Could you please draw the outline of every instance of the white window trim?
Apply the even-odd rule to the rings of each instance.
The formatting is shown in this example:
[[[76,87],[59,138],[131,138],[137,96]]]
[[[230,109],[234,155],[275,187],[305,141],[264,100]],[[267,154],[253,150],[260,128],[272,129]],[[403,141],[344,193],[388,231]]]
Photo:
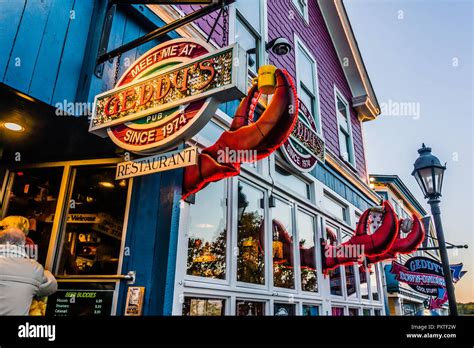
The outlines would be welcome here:
[[[303,12],[301,12],[299,5],[296,3],[300,0],[292,0],[292,3],[294,7],[295,7],[297,11],[302,17],[307,25],[309,24],[309,9],[308,11],[309,5],[309,0],[305,0],[306,4],[303,10]]]
[[[336,86],[334,83],[334,97],[336,116],[337,126],[337,130],[339,146],[339,154],[343,160],[347,164],[353,168],[357,170],[356,160],[356,156],[354,146],[354,140],[353,133],[351,116],[350,109],[350,104],[344,96]],[[337,99],[339,98],[346,104],[347,108],[347,119],[349,135],[350,144],[350,148],[351,154],[347,154],[350,156],[347,160],[342,158],[341,145],[339,141],[340,125],[338,116],[338,112]],[[350,158],[352,154],[352,162]]]
[[[296,33],[294,35],[295,57],[295,66],[296,78],[297,92],[299,95],[301,91],[300,82],[300,78],[298,73],[299,59],[298,48],[300,47],[304,50],[306,54],[313,64],[314,68],[314,74],[315,90],[312,91],[315,97],[315,101],[317,105],[316,109],[317,117],[313,117],[318,128],[317,133],[319,135],[324,139],[323,131],[322,126],[322,119],[320,101],[319,90],[318,67],[317,62],[311,52],[301,39],[300,39]]]

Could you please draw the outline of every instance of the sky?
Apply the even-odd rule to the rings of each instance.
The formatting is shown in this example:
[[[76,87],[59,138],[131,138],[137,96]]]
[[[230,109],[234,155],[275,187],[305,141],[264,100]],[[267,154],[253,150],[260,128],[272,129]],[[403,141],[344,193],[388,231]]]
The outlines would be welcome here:
[[[374,121],[364,123],[365,144],[369,173],[397,174],[429,213],[429,207],[412,175],[413,164],[418,156],[417,150],[423,142],[432,148],[434,154],[446,165],[441,211],[446,240],[454,244],[468,244],[470,249],[448,250],[450,264],[462,262],[468,272],[456,286],[457,302],[474,302],[474,298],[473,149],[473,118],[474,110],[473,85],[474,75],[472,62],[474,42],[473,32],[474,10],[474,1],[468,0],[343,0],[365,64],[383,113]]]

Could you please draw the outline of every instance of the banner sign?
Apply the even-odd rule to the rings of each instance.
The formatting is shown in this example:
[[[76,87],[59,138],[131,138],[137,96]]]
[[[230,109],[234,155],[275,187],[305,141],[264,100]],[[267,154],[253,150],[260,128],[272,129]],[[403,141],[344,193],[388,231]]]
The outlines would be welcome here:
[[[446,282],[445,282],[443,269],[441,263],[435,260],[425,257],[412,257],[403,265],[395,261],[392,262],[392,267],[390,271],[395,277],[396,280],[408,284],[411,288],[420,293],[432,296],[429,301],[429,308],[432,309],[441,308],[442,306],[447,300]],[[453,282],[456,283],[465,273],[461,272],[462,264],[457,264],[455,265],[450,265],[451,272],[453,276]]]
[[[150,174],[197,164],[198,148],[194,146],[195,147],[189,147],[184,149],[142,158],[136,160],[119,163],[116,169],[116,180],[119,180],[132,177]]]
[[[247,75],[246,52],[236,44],[215,51],[208,43],[198,40],[185,38],[167,41],[153,48],[137,59],[125,72],[114,89],[97,95],[95,99],[89,131],[102,137],[109,136],[113,142],[122,148],[136,153],[151,154],[174,147],[198,133],[216,112],[218,104],[243,97],[247,89]]]
[[[301,172],[307,172],[313,169],[317,163],[318,160],[324,163],[325,157],[325,147],[324,140],[317,134],[318,130],[314,118],[304,104],[299,99],[299,116],[296,124],[290,136],[281,147],[284,155],[289,162]]]

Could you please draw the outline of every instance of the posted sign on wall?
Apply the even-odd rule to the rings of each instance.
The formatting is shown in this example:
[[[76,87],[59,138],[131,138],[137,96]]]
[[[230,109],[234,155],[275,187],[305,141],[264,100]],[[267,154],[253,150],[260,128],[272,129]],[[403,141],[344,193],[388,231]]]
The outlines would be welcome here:
[[[211,118],[220,103],[240,98],[245,94],[247,86],[246,61],[246,53],[237,44],[215,51],[208,44],[192,39],[179,39],[166,42],[148,51],[129,67],[117,84],[116,88],[96,96],[89,131],[103,137],[108,135],[119,147],[133,152],[146,154],[155,153],[172,148],[181,142],[194,136]]]

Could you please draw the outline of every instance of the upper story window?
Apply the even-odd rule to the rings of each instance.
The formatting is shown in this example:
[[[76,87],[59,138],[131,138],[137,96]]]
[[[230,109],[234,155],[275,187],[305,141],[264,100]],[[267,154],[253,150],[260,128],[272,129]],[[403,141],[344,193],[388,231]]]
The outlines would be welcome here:
[[[295,62],[296,66],[297,90],[299,98],[309,111],[314,118],[319,133],[321,133],[321,129],[319,111],[318,89],[317,74],[317,68],[315,59],[311,55],[309,51],[299,39],[295,36],[296,56]]]
[[[242,48],[246,50],[248,54],[248,66],[251,77],[256,76],[258,71],[259,66],[263,64],[263,58],[264,50],[263,46],[264,38],[263,1],[247,0],[238,0],[236,3],[235,38],[235,42],[239,44]]]
[[[349,107],[348,103],[339,91],[335,90],[336,109],[337,117],[338,130],[339,142],[339,149],[340,155],[343,160],[351,164],[351,165],[355,165],[354,149],[350,117]]]
[[[293,4],[294,4],[298,11],[308,24],[309,19],[308,14],[308,0],[292,0]]]
[[[275,173],[276,181],[282,184],[304,197],[310,199],[310,185],[306,182],[291,173],[279,166],[275,164]]]

